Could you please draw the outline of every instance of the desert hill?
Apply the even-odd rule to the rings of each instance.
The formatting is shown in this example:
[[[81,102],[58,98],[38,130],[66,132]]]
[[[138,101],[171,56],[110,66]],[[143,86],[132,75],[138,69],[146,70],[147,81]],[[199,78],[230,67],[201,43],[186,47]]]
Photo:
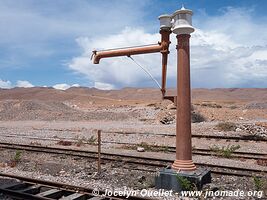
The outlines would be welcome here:
[[[120,90],[100,90],[95,88],[77,87],[70,88],[66,90],[59,90],[51,88],[32,87],[34,88],[24,88],[0,89],[0,120],[85,120],[125,120],[129,119],[133,120],[138,118],[140,120],[157,117],[160,109],[164,115],[170,113],[167,108],[172,108],[168,106],[172,103],[168,100],[162,101],[161,97],[161,93],[158,89],[148,88],[124,88]],[[192,89],[192,103],[197,110],[203,114],[209,120],[224,120],[226,112],[230,119],[249,118],[265,118],[267,106],[267,89],[247,88],[233,88],[229,89]],[[175,94],[175,89],[169,89],[167,94]],[[172,117],[175,113],[172,110]]]
[[[95,88],[77,87],[73,87],[66,90],[58,90],[51,88],[32,87],[34,88],[22,88],[4,89],[0,89],[0,100],[25,100],[60,101],[85,99],[89,99],[98,100],[103,99],[112,100],[110,99],[119,100],[139,100],[143,101],[152,100],[157,100],[161,99],[161,93],[159,89],[147,88],[124,88],[120,90],[100,90]],[[231,88],[227,89],[223,88],[219,88],[215,89],[192,89],[192,100],[211,101],[254,101],[267,101],[267,88]],[[170,89],[166,92],[169,94],[176,94],[175,89]],[[101,97],[98,99],[96,98]]]

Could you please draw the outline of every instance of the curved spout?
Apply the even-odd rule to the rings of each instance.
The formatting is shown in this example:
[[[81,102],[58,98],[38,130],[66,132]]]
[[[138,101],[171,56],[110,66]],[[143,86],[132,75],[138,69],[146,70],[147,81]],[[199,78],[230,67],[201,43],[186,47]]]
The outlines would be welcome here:
[[[113,57],[124,56],[128,56],[140,54],[153,53],[160,52],[162,49],[162,45],[158,44],[154,44],[154,45],[145,46],[141,47],[135,47],[125,48],[110,50],[97,51],[93,51],[93,63],[95,64],[99,64],[100,60],[100,59],[104,58]]]

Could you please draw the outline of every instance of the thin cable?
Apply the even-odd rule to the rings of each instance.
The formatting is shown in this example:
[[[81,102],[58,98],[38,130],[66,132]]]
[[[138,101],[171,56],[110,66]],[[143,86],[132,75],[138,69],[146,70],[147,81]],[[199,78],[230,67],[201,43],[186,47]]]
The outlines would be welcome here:
[[[142,71],[145,71],[150,77],[157,85],[159,88],[160,89],[162,89],[160,85],[156,79],[152,76],[148,70],[147,70],[134,60],[131,56],[126,56],[128,57],[137,65],[142,69],[144,70]]]

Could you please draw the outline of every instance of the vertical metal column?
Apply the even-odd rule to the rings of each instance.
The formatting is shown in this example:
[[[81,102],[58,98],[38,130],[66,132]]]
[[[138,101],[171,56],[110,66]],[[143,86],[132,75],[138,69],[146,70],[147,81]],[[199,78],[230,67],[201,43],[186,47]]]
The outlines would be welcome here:
[[[192,161],[192,155],[191,132],[191,101],[190,78],[190,59],[189,42],[190,34],[181,34],[177,36],[177,43],[178,41],[177,49],[177,53],[178,53],[177,57],[178,61],[177,66],[177,108],[176,131],[176,159],[172,166],[173,169],[179,171],[191,171],[196,169],[196,167]]]
[[[170,30],[165,28],[160,30],[161,38],[161,46],[163,47],[161,51],[162,57],[162,86],[161,84],[162,97],[164,98],[166,91],[166,83],[167,67],[168,55],[170,52],[169,53],[170,36],[171,32]]]

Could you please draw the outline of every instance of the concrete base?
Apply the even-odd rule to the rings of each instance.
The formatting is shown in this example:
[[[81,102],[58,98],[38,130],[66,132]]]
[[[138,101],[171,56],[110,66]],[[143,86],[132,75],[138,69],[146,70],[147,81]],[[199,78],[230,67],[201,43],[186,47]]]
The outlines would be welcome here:
[[[190,186],[192,190],[197,190],[195,189],[201,190],[204,184],[209,183],[211,183],[211,175],[210,170],[209,170],[205,168],[197,168],[196,170],[192,171],[184,171],[178,172],[170,168],[165,168],[160,171],[160,172],[158,176],[156,176],[155,182],[155,186],[157,189],[161,189],[172,190],[175,192],[179,192],[183,190],[191,190],[187,187]],[[190,182],[192,184],[187,184]]]

